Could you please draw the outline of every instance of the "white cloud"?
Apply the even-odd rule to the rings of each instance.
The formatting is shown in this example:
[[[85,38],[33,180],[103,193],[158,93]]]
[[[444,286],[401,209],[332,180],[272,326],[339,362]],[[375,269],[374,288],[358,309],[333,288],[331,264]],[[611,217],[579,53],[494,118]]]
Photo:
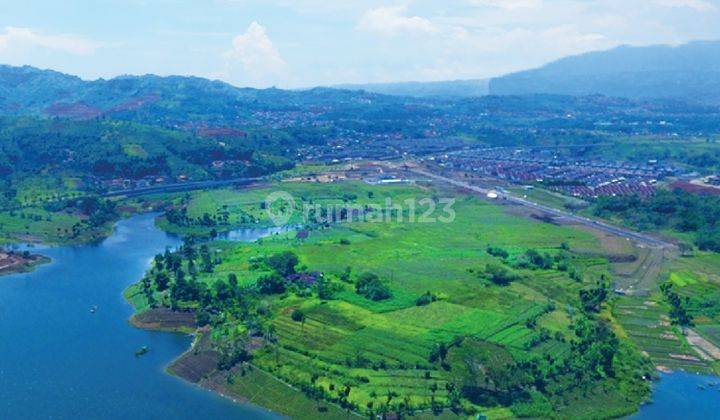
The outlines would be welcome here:
[[[4,33],[0,34],[0,52],[13,48],[21,49],[33,47],[62,52],[75,55],[88,55],[94,53],[102,44],[87,39],[72,35],[61,34],[49,35],[39,33],[29,28],[8,26]]]
[[[476,6],[492,7],[506,10],[527,9],[533,9],[538,8],[542,6],[542,0],[469,0],[469,4]]]
[[[701,12],[713,12],[718,10],[718,7],[710,1],[702,0],[656,0],[656,4],[667,7],[676,8],[689,8]]]
[[[366,11],[361,17],[358,23],[357,28],[361,30],[388,35],[392,35],[400,33],[426,33],[431,34],[439,32],[439,28],[428,19],[417,16],[406,16],[407,7],[403,5],[398,6],[380,7]]]
[[[285,74],[287,64],[280,54],[278,50],[268,36],[265,27],[256,22],[252,22],[244,34],[236,36],[232,42],[232,48],[224,53],[226,65],[226,70],[219,76],[232,82],[241,84],[264,85],[271,84]]]

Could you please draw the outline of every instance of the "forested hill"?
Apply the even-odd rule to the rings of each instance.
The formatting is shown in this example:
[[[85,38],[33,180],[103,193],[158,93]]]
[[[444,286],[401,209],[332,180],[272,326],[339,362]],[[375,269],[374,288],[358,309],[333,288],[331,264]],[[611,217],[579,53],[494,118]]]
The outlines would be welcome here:
[[[545,94],[582,95],[600,94],[610,96],[638,99],[657,98],[675,98],[716,104],[720,103],[720,41],[703,41],[678,46],[620,47],[606,51],[595,52],[564,58],[537,69],[520,72],[490,80],[490,94],[503,95]]]
[[[49,70],[42,70],[28,66],[20,67],[0,66],[0,114],[8,116],[33,116],[84,119],[102,117],[135,121],[147,124],[190,127],[195,126],[266,126],[270,124],[257,115],[265,112],[295,112],[314,108],[320,110],[338,106],[351,109],[357,106],[364,106],[368,101],[383,102],[383,97],[375,94],[318,88],[304,91],[290,91],[271,88],[265,89],[238,88],[223,82],[194,77],[176,76],[161,77],[153,75],[135,76],[122,76],[107,80],[86,81],[77,77]]]

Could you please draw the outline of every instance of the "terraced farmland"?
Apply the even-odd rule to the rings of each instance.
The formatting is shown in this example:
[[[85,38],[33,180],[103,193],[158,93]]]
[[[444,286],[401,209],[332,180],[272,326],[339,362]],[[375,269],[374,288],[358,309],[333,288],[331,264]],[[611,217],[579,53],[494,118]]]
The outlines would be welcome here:
[[[613,315],[619,322],[623,329],[639,348],[646,352],[656,366],[669,369],[679,369],[691,372],[711,373],[711,367],[686,343],[676,327],[671,326],[667,314],[668,310],[665,305],[654,300],[638,297],[619,297],[613,306]]]
[[[210,294],[231,296],[233,287],[254,291],[249,297],[236,297],[234,305],[218,313],[214,306],[208,318],[216,330],[253,332],[256,340],[252,350],[252,365],[314,398],[333,403],[361,415],[454,410],[457,415],[483,414],[499,417],[516,415],[544,417],[553,412],[584,413],[583,405],[611,401],[617,413],[629,413],[650,391],[646,380],[651,368],[628,339],[617,340],[601,311],[609,294],[611,267],[598,240],[589,232],[505,213],[504,208],[461,195],[455,201],[456,220],[452,223],[358,222],[307,226],[302,239],[291,233],[278,234],[253,244],[218,242],[211,244],[218,261],[211,271],[196,272],[197,281],[210,286]],[[303,199],[330,203],[384,201],[388,194],[394,202],[410,196],[441,195],[437,190],[410,186],[378,187],[349,183],[330,187],[286,184],[282,188],[304,195]],[[315,284],[290,283],[287,275],[281,288],[265,289],[259,285],[278,278],[280,271],[270,260],[291,252],[295,274],[321,273]],[[253,190],[244,198],[241,193],[216,192],[230,206],[256,206],[258,197],[269,191]],[[386,292],[377,300],[361,292],[359,284],[365,273],[372,273]],[[493,266],[513,276],[504,285],[487,274]],[[194,213],[214,200],[206,197],[194,199]],[[334,291],[320,299],[320,282]],[[233,323],[239,316],[250,319],[242,329]],[[595,305],[583,301],[590,296],[600,297]],[[232,277],[235,285],[223,286]]]

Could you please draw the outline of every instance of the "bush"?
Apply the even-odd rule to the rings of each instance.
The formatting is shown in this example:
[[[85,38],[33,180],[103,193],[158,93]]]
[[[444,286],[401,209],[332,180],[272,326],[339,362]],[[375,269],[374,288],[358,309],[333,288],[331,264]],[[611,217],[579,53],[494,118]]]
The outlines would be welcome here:
[[[259,292],[263,294],[276,294],[283,293],[286,289],[285,280],[278,273],[274,273],[269,275],[264,276],[259,279],[257,284]]]
[[[599,312],[601,305],[607,298],[609,293],[607,285],[603,284],[602,282],[598,282],[594,287],[587,288],[579,290],[579,296],[583,309],[587,312]]]
[[[267,262],[268,266],[277,272],[280,276],[286,277],[290,275],[295,273],[295,267],[298,263],[298,258],[292,251],[286,251],[281,253],[275,254],[268,258]]]
[[[484,272],[482,273],[482,277],[483,276],[492,282],[498,285],[506,285],[510,283],[519,279],[521,277],[513,271],[502,265],[491,263],[486,265]]]
[[[377,301],[391,298],[392,294],[390,290],[379,278],[376,274],[368,272],[359,275],[356,284],[356,293],[374,301]]]
[[[432,293],[428,291],[416,299],[416,303],[415,301],[416,306],[424,306],[436,301],[437,300],[437,296]]]
[[[519,258],[516,264],[518,268],[543,269],[549,269],[553,267],[554,259],[550,255],[545,253],[543,254],[534,249],[529,249]]]
[[[295,309],[291,314],[291,319],[296,322],[302,322],[304,321],[306,316],[305,316],[304,312],[298,309]]]
[[[700,250],[707,251],[720,252],[720,229],[706,229],[699,233],[696,239],[696,244]]]
[[[490,255],[504,259],[508,258],[509,257],[509,253],[505,250],[502,248],[498,247],[488,246],[486,250],[486,252]]]

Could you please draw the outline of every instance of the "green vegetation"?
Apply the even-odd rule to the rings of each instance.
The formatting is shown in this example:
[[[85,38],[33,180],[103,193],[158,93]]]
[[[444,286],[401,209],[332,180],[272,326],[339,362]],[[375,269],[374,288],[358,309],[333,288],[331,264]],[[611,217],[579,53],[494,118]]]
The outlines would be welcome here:
[[[86,242],[102,237],[107,231],[106,226],[101,229],[95,215],[77,207],[76,200],[92,198],[113,188],[148,185],[155,182],[172,183],[182,180],[208,180],[259,176],[292,167],[293,163],[285,155],[294,143],[287,133],[269,130],[247,130],[242,138],[236,137],[205,138],[193,133],[132,123],[98,119],[79,121],[0,117],[0,242],[31,240],[51,243]],[[212,164],[217,161],[224,162],[219,168]]]
[[[636,196],[614,197],[605,197],[598,199],[593,208],[595,215],[608,218],[616,218],[634,227],[644,230],[655,230],[670,229],[681,233],[692,234],[695,244],[702,250],[720,252],[720,228],[718,224],[720,220],[720,197],[696,195],[677,190],[661,190],[648,199],[642,199]]]
[[[265,200],[272,191],[266,188],[251,188],[242,190],[222,189],[187,193],[173,202],[174,208],[158,220],[158,226],[170,232],[189,235],[206,236],[241,227],[259,227],[271,225],[265,206]],[[373,187],[362,182],[355,181],[351,182],[325,184],[305,182],[287,182],[279,184],[277,189],[289,193],[295,200],[295,210],[288,225],[302,224],[306,209],[309,220],[316,225],[323,225],[333,217],[342,217],[342,209],[355,209],[370,206],[385,206],[384,197],[372,196]],[[394,203],[401,204],[405,199],[413,198],[409,190],[396,186],[386,186],[387,190],[391,192]],[[324,209],[339,209],[335,214],[327,214],[320,210],[316,212],[315,208]]]
[[[242,396],[248,402],[291,417],[300,420],[316,420],[320,414],[330,418],[340,418],[347,417],[347,412],[332,404],[327,404],[306,395],[301,391],[291,388],[271,375],[256,368],[246,367],[237,375],[232,376],[231,381],[225,385],[229,393]]]
[[[451,410],[460,415],[483,412],[490,415],[590,417],[592,404],[608,404],[609,416],[631,413],[648,394],[650,385],[642,379],[653,371],[631,343],[613,332],[619,328],[603,311],[607,298],[608,261],[574,250],[597,249],[597,240],[586,232],[503,214],[499,207],[461,196],[456,203],[457,220],[453,223],[401,223],[394,219],[380,223],[354,222],[310,223],[302,229],[308,233],[301,238],[293,232],[274,235],[252,244],[223,242],[187,243],[177,251],[159,255],[144,280],[129,289],[127,295],[140,311],[152,305],[195,309],[200,324],[209,326],[224,356],[223,365],[250,357],[253,365],[303,392],[308,401],[323,401],[363,415]],[[279,188],[301,195],[303,201],[344,204],[417,196],[433,196],[439,192],[404,186],[376,187],[352,183],[319,185],[284,183]],[[250,208],[271,189],[222,193],[242,208]],[[232,369],[229,383],[246,384],[236,392],[248,396],[248,381]],[[187,203],[199,203],[202,192]],[[283,398],[294,399],[297,394],[289,391]]]
[[[46,203],[42,206],[36,206],[13,210],[0,212],[0,243],[8,243],[20,241],[31,242],[41,242],[53,244],[64,243],[86,243],[104,236],[110,232],[112,223],[119,217],[115,202],[108,200],[91,197],[60,200]]]

